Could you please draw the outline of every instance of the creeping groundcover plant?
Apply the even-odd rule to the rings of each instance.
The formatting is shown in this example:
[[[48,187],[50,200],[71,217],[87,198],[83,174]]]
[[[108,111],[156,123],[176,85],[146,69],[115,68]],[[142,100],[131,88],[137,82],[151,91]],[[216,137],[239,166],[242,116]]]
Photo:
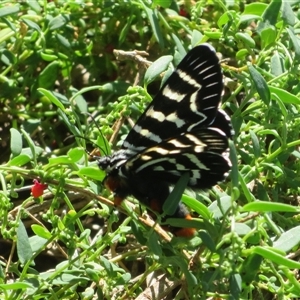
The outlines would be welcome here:
[[[299,269],[300,221],[299,197],[300,177],[299,151],[300,139],[300,54],[299,27],[300,7],[298,1],[225,1],[179,1],[175,0],[97,1],[10,1],[2,0],[0,6],[0,299],[7,299],[248,299],[300,299]]]

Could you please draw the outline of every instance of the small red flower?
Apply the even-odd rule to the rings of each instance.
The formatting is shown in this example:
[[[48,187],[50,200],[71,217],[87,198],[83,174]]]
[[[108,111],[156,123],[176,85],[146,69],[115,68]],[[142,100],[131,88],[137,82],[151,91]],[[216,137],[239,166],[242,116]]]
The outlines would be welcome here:
[[[31,194],[32,192],[33,197],[37,198],[43,195],[44,190],[49,186],[47,184],[43,184],[41,183],[36,179],[34,179],[33,182],[34,184],[31,189]]]

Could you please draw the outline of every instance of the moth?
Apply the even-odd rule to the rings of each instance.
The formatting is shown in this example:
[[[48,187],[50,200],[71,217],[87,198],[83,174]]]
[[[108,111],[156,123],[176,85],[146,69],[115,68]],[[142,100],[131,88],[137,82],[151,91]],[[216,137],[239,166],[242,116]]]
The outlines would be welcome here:
[[[233,132],[228,114],[219,109],[223,87],[222,72],[220,64],[214,48],[208,44],[202,44],[190,50],[167,80],[126,137],[120,150],[115,152],[111,155],[100,157],[97,165],[106,172],[104,183],[107,188],[113,192],[115,205],[119,205],[127,196],[131,195],[158,213],[162,213],[162,207],[174,185],[185,172],[189,175],[188,188],[200,190],[208,189],[225,179],[231,167],[228,140],[232,138]],[[168,217],[191,219],[190,214],[183,204],[179,203],[175,213]],[[194,236],[195,229],[187,228],[169,227],[170,231],[179,236]]]

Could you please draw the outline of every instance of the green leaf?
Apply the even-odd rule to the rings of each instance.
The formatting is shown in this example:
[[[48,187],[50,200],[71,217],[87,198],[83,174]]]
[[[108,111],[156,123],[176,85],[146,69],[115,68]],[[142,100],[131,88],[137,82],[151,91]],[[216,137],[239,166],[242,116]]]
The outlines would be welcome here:
[[[259,131],[259,135],[273,135],[277,138],[282,142],[282,140],[280,136],[276,130],[274,129],[263,129]]]
[[[99,136],[97,138],[96,144],[97,146],[101,152],[102,153],[106,155],[110,155],[111,153],[111,148],[107,139],[101,134],[99,134]]]
[[[99,90],[105,93],[110,93],[118,95],[124,95],[127,91],[127,90],[130,86],[127,82],[121,81],[115,81],[113,82],[107,83],[98,87]],[[90,90],[88,90],[82,89],[81,92],[88,91]]]
[[[28,4],[31,8],[33,10],[38,13],[40,13],[42,10],[41,6],[39,4],[36,0],[31,0],[27,2],[29,3]]]
[[[19,6],[20,5],[7,5],[0,8],[0,18],[4,18],[3,17],[18,13],[20,9]]]
[[[155,9],[151,9],[147,7],[143,4],[144,8],[145,11],[147,15],[151,26],[153,31],[153,33],[161,48],[164,48],[164,41],[161,30],[161,27],[159,23],[158,16],[158,11]]]
[[[153,0],[152,6],[154,7],[156,6],[160,6],[164,8],[169,8],[172,2],[172,0]]]
[[[106,174],[106,173],[98,168],[94,167],[82,167],[78,172],[79,175],[85,176],[92,179],[99,181],[101,181],[105,178]]]
[[[220,16],[220,17],[217,22],[217,24],[220,29],[224,27],[223,26],[228,24],[232,20],[231,13],[232,12],[228,11],[224,13]]]
[[[147,70],[144,77],[144,83],[146,86],[150,83],[155,80],[155,78],[161,74],[161,73],[167,69],[170,63],[173,59],[173,57],[169,55],[165,56],[163,56],[158,59],[154,62],[150,66]]]
[[[24,23],[30,28],[36,30],[37,32],[41,32],[41,29],[39,25],[31,20],[24,17],[22,18],[21,18]]]
[[[257,273],[263,260],[263,257],[260,255],[253,253],[251,253],[245,260],[242,265],[240,272],[241,275],[243,279],[243,281],[249,284],[254,280]]]
[[[300,46],[299,39],[296,35],[294,31],[294,28],[290,27],[285,29],[287,30],[287,31],[290,37],[294,47],[295,53],[295,58],[298,60],[300,60]]]
[[[33,287],[30,283],[26,282],[16,282],[12,283],[0,284],[0,289],[5,290],[21,290],[29,288],[33,288]]]
[[[89,268],[85,268],[86,273],[92,281],[97,282],[99,281],[99,276],[98,272],[93,269]]]
[[[274,53],[271,58],[271,66],[270,64],[271,69],[271,73],[276,76],[278,76],[285,72],[284,61],[283,57],[280,55],[279,55],[278,51],[274,51]],[[271,86],[269,88],[271,93],[272,93]]]
[[[246,23],[244,22],[249,22],[255,20],[261,20],[261,17],[256,15],[251,14],[247,15],[249,14],[245,15],[241,15],[240,18],[239,24]]]
[[[282,255],[278,254],[278,252],[276,252],[276,249],[272,249],[270,246],[269,248],[265,247],[258,246],[253,249],[253,253],[259,254],[260,255],[264,257],[265,259],[270,260],[279,265],[280,266],[285,266],[291,269],[299,269],[300,267],[300,263],[286,258]]]
[[[133,21],[137,18],[136,17],[133,13],[132,15],[130,15],[126,21],[126,22],[121,31],[119,35],[119,42],[120,46],[126,39],[128,34],[129,33],[132,26]]]
[[[221,31],[217,32],[218,31],[204,31],[204,35],[209,38],[212,39],[214,39],[219,40],[222,36],[223,35]]]
[[[72,162],[72,161],[69,156],[65,155],[62,155],[58,157],[53,157],[49,158],[49,166],[64,164],[71,164]]]
[[[67,125],[69,129],[75,137],[76,136],[82,136],[81,132],[79,130],[69,119],[65,112],[65,110],[62,110],[58,109],[58,113],[61,118],[62,118],[63,122]]]
[[[4,49],[1,53],[1,60],[5,65],[10,66],[16,63],[17,61],[15,55],[10,51],[6,49]]]
[[[245,32],[241,33],[243,32],[239,32],[235,34],[235,37],[239,40],[240,40],[246,45],[251,48],[255,48],[255,42],[249,34]]]
[[[110,277],[113,278],[112,276],[114,275],[114,270],[112,269],[114,269],[112,264],[109,260],[102,256],[101,255],[100,259],[102,263],[102,265],[107,272]]]
[[[205,227],[202,220],[198,219],[190,219],[178,218],[174,218],[168,217],[165,222],[162,222],[162,225],[170,225],[171,227],[188,228],[204,229]],[[184,240],[185,239],[187,235],[183,235]]]
[[[262,16],[267,7],[267,4],[263,3],[256,2],[252,3],[245,5],[245,8],[243,12],[243,15],[251,14],[255,15]]]
[[[244,212],[248,212],[252,211],[259,212],[276,212],[274,211],[283,212],[300,212],[299,208],[298,208],[294,206],[282,203],[276,203],[261,201],[256,201],[247,204],[241,208],[241,211]]]
[[[212,215],[213,213],[213,218],[218,219],[222,218],[228,211],[232,206],[232,200],[230,196],[222,196],[219,201],[214,201],[208,208],[211,213]]]
[[[23,129],[21,129],[23,136],[27,143],[29,147],[29,149],[27,148],[23,148],[22,150],[22,154],[28,154],[31,158],[32,159],[36,160],[37,156],[43,152],[43,149],[39,147],[37,147],[34,143],[34,142],[29,134]]]
[[[60,67],[60,66],[59,62],[55,61],[54,61],[47,65],[47,66],[40,74],[38,77],[38,84],[40,88],[49,89],[53,89],[55,82],[57,79],[58,74]]]
[[[300,243],[300,236],[299,234],[300,226],[297,226],[293,228],[282,233],[280,237],[273,243],[273,247],[280,250],[287,252],[288,252],[294,248],[294,247],[299,245]]]
[[[283,89],[271,86],[270,85],[269,90],[270,90],[272,99],[277,100],[277,98],[273,98],[272,95],[273,94],[275,94],[283,103],[290,104],[300,105],[300,99],[296,96]]]
[[[34,233],[38,236],[44,239],[46,239],[46,240],[51,238],[52,236],[52,235],[48,230],[48,229],[42,226],[37,224],[33,224],[32,226],[31,224],[31,227]]]
[[[31,157],[29,155],[25,154],[21,154],[17,156],[10,160],[8,163],[9,166],[22,166],[28,163],[31,159]]]
[[[58,98],[55,97],[53,93],[43,88],[38,88],[39,93],[40,92],[49,99],[52,103],[58,107],[63,111],[65,111],[65,109],[63,105],[58,99]]]
[[[124,274],[120,277],[117,279],[116,283],[117,287],[118,285],[125,286],[123,285],[129,283],[129,282],[131,279],[131,275],[130,273],[126,273]]]
[[[233,141],[231,140],[229,140],[230,158],[231,163],[232,162],[231,178],[233,185],[233,191],[236,196],[238,188],[239,183],[239,179],[238,160],[235,145]]]
[[[235,223],[234,228],[233,227],[234,231],[235,232],[240,236],[244,236],[248,234],[252,229],[247,225],[243,223]]]
[[[181,40],[174,34],[171,35],[173,40],[174,40],[177,50],[176,51],[174,56],[174,60],[176,64],[176,65],[180,63],[180,62],[186,54],[186,51],[183,45]],[[178,49],[178,51],[180,55],[180,60],[175,59],[177,58],[176,55],[177,51]]]
[[[151,252],[159,257],[163,256],[162,255],[162,249],[160,245],[159,238],[156,232],[153,232],[150,236],[148,241],[148,245],[149,249]]]
[[[189,173],[185,172],[180,178],[174,187],[174,188],[167,198],[162,207],[163,211],[166,215],[172,216],[178,208],[178,205],[181,199],[183,193],[186,188],[189,181],[190,177]]]
[[[50,21],[48,26],[50,31],[52,31],[62,27],[66,24],[66,17],[62,16],[63,15],[59,15],[55,17]]]
[[[19,221],[19,225],[16,232],[17,236],[17,251],[18,257],[22,265],[23,265],[28,262],[32,258],[33,254],[30,244],[29,239],[27,234],[26,229],[22,221],[20,219]]]
[[[75,285],[76,283],[80,284],[79,283],[83,284],[87,281],[89,281],[89,279],[88,277],[84,277],[83,274],[74,275],[72,274],[66,273],[62,273],[62,274],[53,280],[53,284],[56,285]],[[74,274],[76,274],[75,272]]]
[[[295,19],[296,17],[294,12],[289,1],[283,1],[282,6],[282,18],[285,24],[292,26],[296,25],[295,24]]]
[[[11,136],[10,145],[11,151],[14,157],[18,156],[21,153],[23,145],[22,140],[22,136],[19,132],[19,131],[13,128],[11,128],[10,131]]]
[[[88,112],[88,108],[86,100],[84,99],[82,95],[78,95],[74,100],[78,108],[81,113],[86,113]]]
[[[71,45],[68,39],[67,39],[63,36],[59,34],[56,34],[57,41],[58,40],[61,44],[61,45],[67,48],[67,49],[71,49]]]
[[[255,157],[258,158],[261,156],[261,151],[258,138],[257,137],[255,133],[251,130],[250,129],[250,134],[253,146],[253,152]]]
[[[266,105],[269,105],[270,101],[270,91],[268,86],[265,80],[262,76],[256,69],[253,65],[248,65],[249,71],[255,87],[258,93],[263,101]]]
[[[237,53],[236,51],[236,58],[242,60],[243,58],[244,60],[246,56],[250,54],[249,53],[248,49],[242,48],[244,49],[240,49]]]
[[[58,56],[55,55],[42,52],[40,52],[41,58],[46,61],[49,62],[53,61],[58,59]]]
[[[194,47],[199,44],[200,40],[201,41],[203,37],[203,35],[199,30],[193,29],[191,41],[192,46]]]
[[[272,0],[270,4],[269,4],[264,12],[262,17],[262,21],[258,23],[257,32],[260,34],[262,30],[263,30],[270,27],[271,26],[275,26],[277,21],[277,20],[280,10],[282,3],[282,1],[280,0]]]
[[[132,219],[130,223],[132,230],[132,231],[138,243],[140,243],[142,245],[146,245],[147,241],[147,240],[144,235],[142,230],[141,229],[139,224],[133,220]]]
[[[35,235],[29,238],[29,239],[32,251],[34,252],[39,251],[44,249],[46,244],[48,243],[49,238],[44,238],[37,235]],[[42,235],[45,233],[41,233]],[[34,225],[36,225],[35,223]]]
[[[196,287],[198,287],[200,283],[199,283],[197,278],[193,273],[191,270],[186,270],[188,269],[184,268],[184,272],[187,286],[189,290],[189,294],[190,293],[192,294]]]
[[[212,238],[211,237],[206,231],[200,230],[199,233],[198,233],[203,243],[211,252],[215,252],[216,250],[216,245]]]
[[[232,299],[240,299],[240,294],[242,290],[242,279],[240,274],[236,273],[237,274],[232,274],[230,277],[230,282],[229,289],[230,287],[230,292]]]
[[[260,34],[261,38],[262,46],[261,48],[263,49],[271,45],[276,42],[277,35],[276,31],[274,27],[270,27],[263,29]]]
[[[182,197],[182,202],[185,204],[190,208],[196,212],[200,215],[205,219],[207,219],[207,220],[211,218],[211,214],[206,205],[205,205],[198,200],[192,197],[188,196],[184,194]]]
[[[72,148],[74,149],[70,149],[67,154],[69,158],[70,158],[73,163],[75,163],[79,161],[81,159],[85,153],[84,149],[76,148]]]

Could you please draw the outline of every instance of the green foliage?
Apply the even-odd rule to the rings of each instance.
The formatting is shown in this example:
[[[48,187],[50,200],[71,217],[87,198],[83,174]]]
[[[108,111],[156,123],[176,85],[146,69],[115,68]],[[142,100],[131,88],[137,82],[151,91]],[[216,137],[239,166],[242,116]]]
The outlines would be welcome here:
[[[1,132],[0,199],[1,238],[0,299],[127,299],[143,297],[157,298],[163,292],[154,286],[160,284],[171,299],[266,299],[276,297],[283,299],[300,298],[300,285],[298,281],[299,213],[300,159],[300,99],[299,66],[300,50],[298,20],[300,14],[298,1],[177,1],[173,0],[99,1],[4,1],[0,3],[0,127]],[[117,214],[107,190],[100,183],[106,175],[98,169],[95,161],[89,161],[86,149],[91,150],[91,142],[97,145],[102,155],[117,149],[135,121],[159,89],[158,76],[167,76],[189,48],[208,41],[222,54],[222,66],[225,78],[225,90],[222,107],[231,115],[235,136],[231,148],[232,170],[230,179],[209,191],[189,191],[181,198],[195,216],[191,221],[170,219],[161,225],[192,225],[198,233],[192,240],[173,237],[171,241],[163,232],[153,228],[147,218],[143,218],[135,200],[125,201]],[[33,179],[40,179],[43,194],[34,198],[30,193]],[[166,203],[165,210],[170,211],[178,200],[173,194]],[[176,188],[181,189],[185,178]]]

